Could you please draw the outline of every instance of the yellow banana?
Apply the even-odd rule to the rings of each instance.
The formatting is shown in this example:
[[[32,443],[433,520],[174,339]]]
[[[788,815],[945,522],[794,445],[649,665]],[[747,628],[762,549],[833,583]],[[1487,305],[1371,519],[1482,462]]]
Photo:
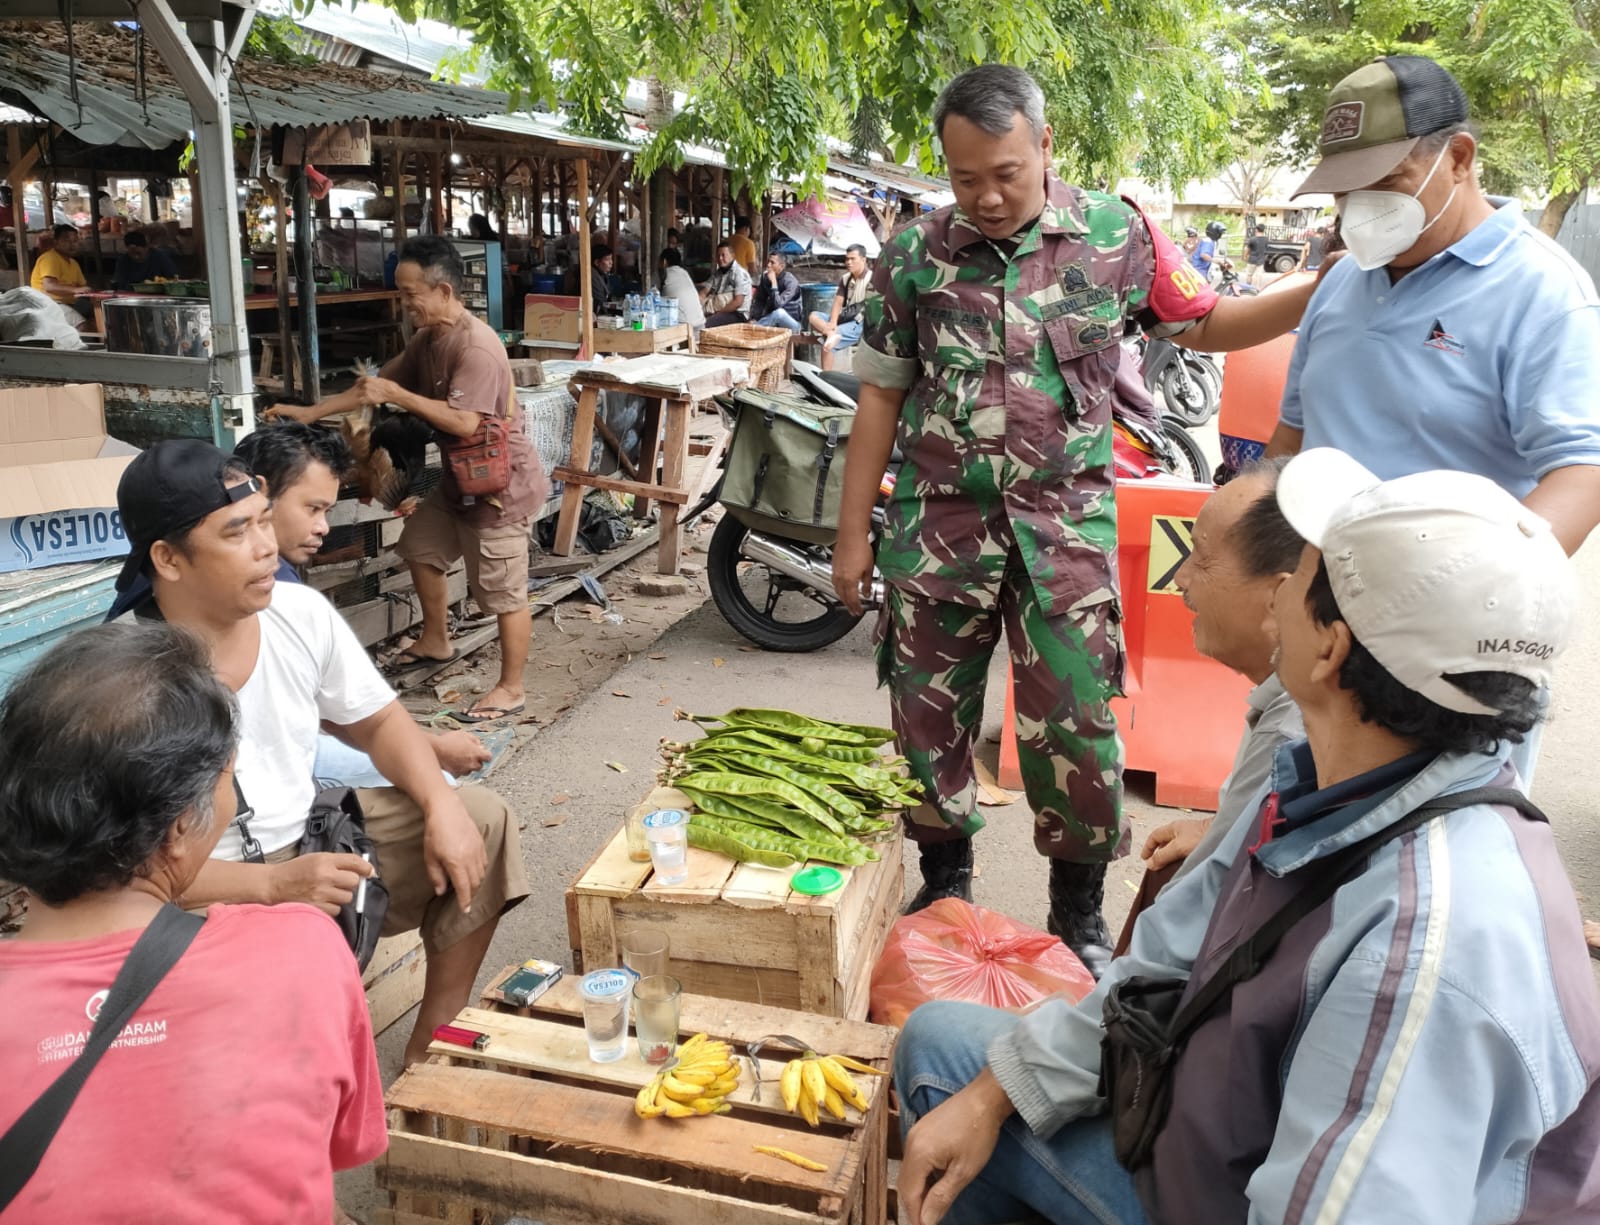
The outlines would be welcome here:
[[[722,1103],[721,1096],[705,1096],[696,1099],[691,1105],[696,1114],[702,1116],[712,1114]]]
[[[846,1056],[840,1055],[831,1055],[830,1058],[843,1067],[852,1071],[883,1077],[889,1074],[885,1071]]]
[[[693,1106],[670,1100],[665,1105],[665,1115],[670,1118],[684,1118],[695,1117],[696,1111]]]
[[[680,1083],[698,1086],[702,1089],[718,1079],[719,1074],[715,1069],[708,1067],[704,1068],[696,1067],[687,1068],[680,1066],[672,1071],[671,1075]]]
[[[824,1164],[788,1150],[770,1146],[755,1145],[755,1151],[781,1159],[808,1170],[817,1171],[825,1171],[829,1168]]]
[[[678,1051],[679,1058],[683,1059],[691,1056],[695,1050],[708,1040],[707,1034],[702,1032],[694,1035],[681,1044]]]
[[[704,1090],[703,1086],[692,1084],[687,1084],[680,1080],[672,1073],[666,1073],[662,1079],[661,1092],[669,1098],[677,1101],[687,1103],[692,1101],[703,1094]]]
[[[844,1104],[838,1091],[829,1086],[826,1090],[823,1100],[823,1105],[836,1119],[843,1120],[845,1116]]]
[[[661,1084],[661,1077],[657,1076],[641,1088],[635,1099],[635,1114],[641,1118],[655,1118],[664,1113],[664,1107],[658,1104],[658,1095]]]
[[[713,1082],[707,1087],[706,1094],[712,1096],[724,1096],[737,1088],[739,1081],[739,1073],[735,1070]]]
[[[839,1092],[842,1097],[848,1099],[855,1087],[853,1079],[836,1061],[833,1056],[822,1056],[816,1061],[823,1076],[829,1086]]]
[[[816,1104],[820,1104],[826,1096],[827,1085],[817,1059],[813,1057],[808,1057],[802,1061],[802,1082],[807,1093]]]
[[[792,1112],[796,1110],[801,1090],[802,1060],[794,1059],[785,1065],[780,1078],[780,1091],[786,1110]]]
[[[812,1095],[810,1085],[807,1079],[802,1074],[802,1079],[799,1098],[799,1112],[802,1118],[812,1127],[816,1127],[818,1123],[818,1100]]]

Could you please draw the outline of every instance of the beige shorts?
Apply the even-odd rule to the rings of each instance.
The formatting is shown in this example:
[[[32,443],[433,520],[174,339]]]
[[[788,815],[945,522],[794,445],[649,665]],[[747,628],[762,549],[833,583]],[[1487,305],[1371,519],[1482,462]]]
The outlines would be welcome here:
[[[473,899],[471,912],[463,915],[452,891],[435,896],[423,854],[423,815],[416,802],[396,788],[366,788],[357,790],[368,834],[377,848],[379,868],[390,897],[382,935],[388,936],[419,929],[428,954],[448,948],[519,903],[529,892],[515,814],[498,794],[484,786],[468,785],[456,791],[483,838],[487,857],[486,873]],[[265,856],[268,863],[286,862],[297,854],[293,845]]]
[[[464,561],[469,589],[483,612],[496,615],[513,612],[527,607],[530,520],[526,518],[493,527],[478,527],[448,507],[441,494],[431,494],[423,500],[407,521],[395,549],[407,563],[421,563],[445,573],[459,559]]]

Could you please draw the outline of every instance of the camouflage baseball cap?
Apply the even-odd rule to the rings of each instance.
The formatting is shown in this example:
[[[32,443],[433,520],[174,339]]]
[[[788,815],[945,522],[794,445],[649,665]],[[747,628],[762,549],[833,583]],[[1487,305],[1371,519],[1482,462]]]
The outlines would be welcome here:
[[[1468,119],[1467,97],[1459,84],[1449,72],[1431,59],[1418,56],[1390,56],[1362,67],[1339,82],[1329,95],[1319,142],[1322,160],[1293,194],[1344,193],[1365,188],[1389,175],[1409,156],[1420,138],[1465,123]]]

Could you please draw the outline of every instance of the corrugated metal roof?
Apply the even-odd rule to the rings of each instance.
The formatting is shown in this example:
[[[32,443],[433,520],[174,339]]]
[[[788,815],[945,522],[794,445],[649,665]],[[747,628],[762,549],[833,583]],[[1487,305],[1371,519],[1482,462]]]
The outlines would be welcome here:
[[[134,35],[118,26],[76,27],[76,62],[65,55],[63,27],[0,28],[0,90],[14,91],[29,109],[49,118],[89,144],[141,146],[156,149],[187,139],[193,125],[189,103],[153,48],[146,48],[146,99],[136,97]],[[232,89],[233,118],[238,126],[304,126],[353,120],[483,116],[505,111],[507,97],[497,92],[328,65],[289,68],[269,61],[245,58],[238,62]],[[75,74],[78,102],[71,96]]]
[[[407,24],[394,10],[366,2],[342,6],[328,1],[300,14],[285,0],[268,0],[262,11],[290,16],[302,29],[339,40],[432,77],[445,57],[471,49],[471,39],[465,32],[446,24],[426,19]],[[485,77],[479,72],[463,72],[460,79],[469,84],[481,84]]]

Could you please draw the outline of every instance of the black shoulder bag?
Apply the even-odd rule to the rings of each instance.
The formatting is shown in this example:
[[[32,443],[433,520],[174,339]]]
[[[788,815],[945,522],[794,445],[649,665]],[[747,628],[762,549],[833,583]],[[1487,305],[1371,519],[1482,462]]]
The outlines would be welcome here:
[[[372,959],[389,908],[389,896],[381,875],[377,849],[365,829],[363,811],[353,788],[331,785],[320,790],[314,798],[303,834],[296,848],[296,856],[317,853],[352,854],[366,858],[375,870],[350,902],[342,906],[335,918],[362,971]],[[265,863],[261,845],[250,833],[249,820],[254,815],[235,776],[234,782],[237,810],[233,823],[241,838],[241,856],[247,863]]]
[[[1361,871],[1376,850],[1444,813],[1478,805],[1511,806],[1529,820],[1545,822],[1548,818],[1520,792],[1509,788],[1485,787],[1443,797],[1420,807],[1391,826],[1305,870],[1312,879],[1231,953],[1226,963],[1184,1003],[1189,979],[1134,977],[1117,984],[1108,995],[1103,1008],[1101,1090],[1112,1116],[1114,1151],[1120,1163],[1132,1173],[1148,1164],[1170,1108],[1172,1071],[1188,1037],[1237,984],[1257,974],[1286,933]]]
[[[203,926],[203,919],[168,903],[141,934],[114,979],[81,1054],[18,1118],[0,1140],[0,1213],[15,1199],[35,1172],[75,1100],[96,1065],[134,1015],[183,954]]]

